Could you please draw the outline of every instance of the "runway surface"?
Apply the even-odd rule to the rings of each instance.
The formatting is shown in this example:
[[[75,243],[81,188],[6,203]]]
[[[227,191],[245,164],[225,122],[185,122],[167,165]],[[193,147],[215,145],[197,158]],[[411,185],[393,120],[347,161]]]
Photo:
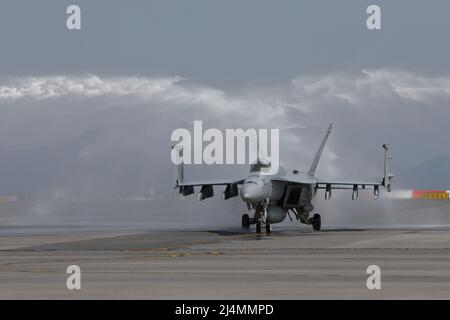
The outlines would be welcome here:
[[[0,236],[0,299],[7,299],[363,299],[450,299],[450,230],[440,229],[364,230],[326,230],[316,233],[300,226],[296,228],[279,227],[271,235],[218,231],[157,231],[119,232],[109,231],[83,232],[77,231],[47,234],[4,234]],[[66,267],[74,264],[81,268],[81,290],[67,290],[66,285]],[[374,264],[381,268],[381,290],[370,290],[366,288],[367,267]]]

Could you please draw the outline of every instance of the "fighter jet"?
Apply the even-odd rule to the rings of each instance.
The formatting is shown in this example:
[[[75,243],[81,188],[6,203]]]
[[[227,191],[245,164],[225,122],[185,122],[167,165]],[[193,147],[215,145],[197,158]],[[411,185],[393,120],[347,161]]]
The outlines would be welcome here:
[[[321,215],[315,212],[311,218],[310,216],[314,209],[311,201],[321,189],[325,190],[325,199],[330,200],[333,189],[347,189],[352,191],[352,199],[356,200],[360,189],[373,190],[375,200],[379,197],[381,187],[385,188],[390,192],[393,175],[388,172],[388,163],[391,158],[389,154],[389,145],[384,143],[384,177],[378,181],[339,181],[315,177],[316,170],[324,150],[327,141],[332,131],[332,124],[330,124],[309,169],[306,173],[296,169],[286,170],[280,167],[277,173],[273,175],[266,174],[270,167],[270,162],[258,159],[255,163],[251,164],[249,175],[243,179],[220,180],[210,181],[184,181],[183,163],[176,166],[176,187],[184,197],[194,193],[194,187],[201,187],[197,197],[198,200],[203,200],[214,196],[213,186],[226,186],[221,198],[225,200],[238,196],[246,203],[249,211],[253,211],[253,217],[246,213],[242,215],[242,230],[248,231],[251,225],[255,225],[257,233],[261,233],[263,227],[267,233],[271,233],[271,225],[282,222],[288,215],[291,220],[293,215],[298,222],[312,226],[313,230],[317,231],[321,230]]]

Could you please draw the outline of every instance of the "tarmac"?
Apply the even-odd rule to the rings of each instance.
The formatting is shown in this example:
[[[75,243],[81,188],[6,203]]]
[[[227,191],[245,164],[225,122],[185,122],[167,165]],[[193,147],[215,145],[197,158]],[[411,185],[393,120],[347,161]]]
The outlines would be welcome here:
[[[128,232],[102,231],[91,232],[69,231],[58,233],[38,234],[24,233],[0,235],[0,299],[360,299],[450,299],[450,230],[430,228],[392,229],[330,229],[314,232],[305,227],[275,227],[272,234],[262,234],[207,230],[177,231],[150,231]],[[81,290],[69,290],[66,286],[68,265],[78,265],[81,270]],[[367,289],[367,267],[376,264],[381,269],[381,289]]]

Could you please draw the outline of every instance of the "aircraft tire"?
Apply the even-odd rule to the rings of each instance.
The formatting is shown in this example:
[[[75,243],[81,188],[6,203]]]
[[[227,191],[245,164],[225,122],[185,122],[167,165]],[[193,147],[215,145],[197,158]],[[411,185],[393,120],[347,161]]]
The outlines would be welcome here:
[[[320,214],[317,214],[317,213],[313,215],[312,222],[313,230],[316,231],[320,231],[321,229],[321,218]]]
[[[258,222],[256,222],[256,233],[259,234],[261,233],[261,224],[258,220]]]
[[[250,228],[250,219],[248,214],[243,214],[242,217],[242,228],[244,231],[248,231]]]

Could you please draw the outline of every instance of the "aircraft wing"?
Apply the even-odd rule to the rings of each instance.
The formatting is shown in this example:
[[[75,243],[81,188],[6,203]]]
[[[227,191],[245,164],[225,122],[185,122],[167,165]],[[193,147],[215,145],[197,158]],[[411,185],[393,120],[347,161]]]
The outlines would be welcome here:
[[[350,186],[383,186],[383,181],[375,181],[359,180],[361,181],[354,180],[356,181],[348,180],[347,181],[328,179],[317,179],[316,184],[319,187],[329,185],[331,185],[332,188],[337,189],[342,188],[346,188]]]
[[[239,179],[241,180],[235,179],[223,179],[219,180],[210,180],[190,181],[184,181],[180,183],[177,184],[177,187],[187,186],[191,186],[216,185],[221,185],[238,184],[242,184],[244,180],[245,179]]]
[[[363,187],[368,186],[373,186],[377,185],[379,186],[383,186],[383,181],[353,181],[349,180],[345,181],[328,179],[324,179],[310,178],[303,176],[298,177],[292,176],[286,177],[278,177],[270,179],[273,181],[279,181],[288,183],[293,184],[307,184],[316,185],[319,189],[323,187],[324,189],[328,184],[334,189],[346,189],[351,187],[355,185]]]
[[[372,189],[374,193],[374,197],[378,199],[379,193],[379,188],[385,186],[384,181],[352,181],[348,180],[344,181],[343,180],[321,179],[317,179],[315,189],[325,189],[325,199],[331,199],[331,189],[345,189],[352,190],[352,199],[355,200],[358,198],[358,193],[359,189]],[[386,188],[390,191],[390,185]]]
[[[185,196],[195,193],[194,187],[201,186],[200,190],[197,197],[198,200],[203,200],[214,196],[214,191],[213,186],[226,185],[226,188],[222,195],[222,199],[226,200],[230,198],[238,196],[238,189],[237,185],[243,183],[245,179],[224,179],[220,180],[213,180],[191,181],[183,181],[185,180],[178,181],[176,186],[181,194]]]

